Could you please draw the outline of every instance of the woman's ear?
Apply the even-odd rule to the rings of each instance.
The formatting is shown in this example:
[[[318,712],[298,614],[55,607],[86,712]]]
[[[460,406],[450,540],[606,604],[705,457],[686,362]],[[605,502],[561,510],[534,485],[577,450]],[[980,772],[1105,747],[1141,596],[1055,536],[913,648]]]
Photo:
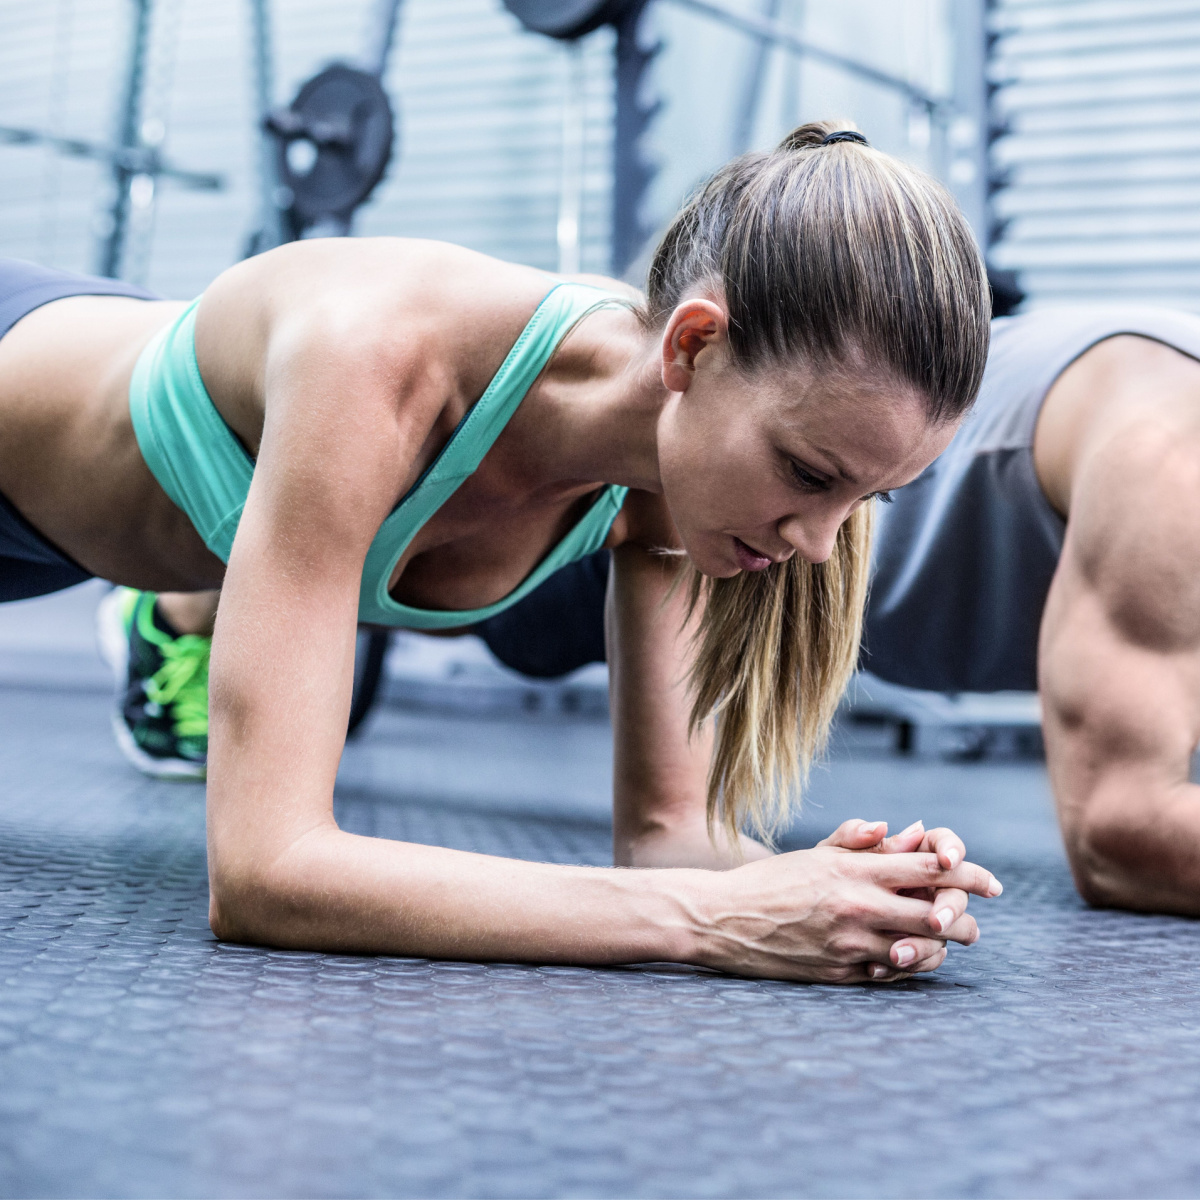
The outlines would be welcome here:
[[[728,317],[723,307],[710,299],[691,299],[678,304],[668,321],[662,337],[662,377],[664,385],[672,392],[685,392],[691,384],[698,359],[707,349],[716,347],[728,338]]]

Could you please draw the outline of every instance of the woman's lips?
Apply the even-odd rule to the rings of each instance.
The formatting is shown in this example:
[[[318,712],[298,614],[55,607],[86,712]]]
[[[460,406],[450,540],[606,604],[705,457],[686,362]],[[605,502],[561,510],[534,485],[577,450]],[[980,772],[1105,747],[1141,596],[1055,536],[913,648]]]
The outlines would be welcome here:
[[[740,569],[748,571],[761,571],[772,565],[772,559],[755,551],[740,539],[733,537],[735,553]]]

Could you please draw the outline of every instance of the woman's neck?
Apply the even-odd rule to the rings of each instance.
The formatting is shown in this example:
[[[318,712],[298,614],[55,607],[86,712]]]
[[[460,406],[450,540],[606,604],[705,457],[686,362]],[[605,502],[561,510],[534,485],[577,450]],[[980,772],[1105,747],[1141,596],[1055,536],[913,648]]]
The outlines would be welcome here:
[[[530,398],[527,433],[536,439],[531,453],[545,482],[598,481],[656,493],[661,491],[657,442],[658,419],[669,395],[661,380],[658,336],[646,332],[635,314],[627,309],[603,309],[590,315],[565,339]]]

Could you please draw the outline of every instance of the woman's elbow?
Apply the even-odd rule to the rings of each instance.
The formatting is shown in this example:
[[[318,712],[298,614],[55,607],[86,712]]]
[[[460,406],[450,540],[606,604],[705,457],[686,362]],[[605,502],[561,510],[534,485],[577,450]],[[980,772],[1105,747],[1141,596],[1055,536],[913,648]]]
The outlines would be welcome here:
[[[314,914],[314,906],[304,879],[288,866],[287,856],[240,861],[212,855],[210,859],[209,925],[217,940],[291,948],[302,947],[306,941],[305,934]]]
[[[238,942],[244,939],[238,936],[240,927],[237,918],[237,909],[228,896],[210,882],[208,918],[211,931],[218,941],[229,942]]]
[[[235,869],[218,861],[210,865],[209,925],[214,935],[220,941],[243,943],[274,944],[277,939],[276,923],[270,917],[276,906],[272,883],[267,874],[251,867]]]
[[[209,887],[209,923],[214,936],[223,941],[291,948],[309,948],[320,920],[338,840],[343,837],[332,817],[301,825],[242,819],[234,806],[212,804],[210,783],[207,848]]]

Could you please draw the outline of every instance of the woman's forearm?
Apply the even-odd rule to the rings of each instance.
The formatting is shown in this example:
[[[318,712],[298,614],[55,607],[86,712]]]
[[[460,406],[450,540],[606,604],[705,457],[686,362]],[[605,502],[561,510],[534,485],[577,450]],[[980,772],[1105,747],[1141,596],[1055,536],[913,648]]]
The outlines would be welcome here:
[[[597,964],[648,961],[697,961],[700,952],[692,918],[698,871],[633,871],[536,863],[359,836],[328,827],[310,832],[266,866],[231,877],[214,865],[211,916],[214,932],[223,939],[303,949],[445,958]]]
[[[940,964],[946,940],[973,942],[978,935],[972,918],[956,912],[953,926],[940,923],[931,902],[898,895],[899,890],[959,889],[987,896],[1000,891],[990,874],[967,862],[945,871],[934,854],[857,854],[829,845],[759,861],[727,872],[686,869],[629,870],[540,864],[346,834],[330,824],[303,834],[278,854],[235,872],[218,856],[210,857],[212,926],[220,938],[310,950],[498,961],[591,964],[673,961],[713,967],[744,975],[829,982],[857,982],[879,977],[879,963],[896,978],[904,969],[929,970]]]

